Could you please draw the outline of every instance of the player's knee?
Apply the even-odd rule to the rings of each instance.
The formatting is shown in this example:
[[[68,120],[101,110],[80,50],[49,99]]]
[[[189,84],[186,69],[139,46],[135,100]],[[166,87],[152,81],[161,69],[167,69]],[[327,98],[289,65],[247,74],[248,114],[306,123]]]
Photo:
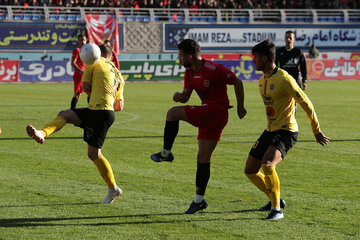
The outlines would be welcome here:
[[[255,173],[250,173],[246,171],[246,170],[245,168],[244,173],[250,180],[254,174]]]
[[[88,158],[93,161],[101,157],[102,156],[97,153],[90,151],[88,151]]]
[[[244,173],[249,179],[250,177],[251,176],[255,174],[258,173],[259,170],[257,168],[256,170],[254,169],[248,168],[250,167],[245,167],[244,169]]]
[[[167,113],[166,120],[169,121],[175,121],[179,119],[176,119],[177,112],[176,107],[172,107],[174,108],[169,109]]]
[[[67,111],[69,110],[63,110],[59,112],[58,115],[59,116],[65,119],[66,121]]]
[[[211,155],[209,156],[208,154],[204,154],[198,153],[197,157],[197,161],[201,163],[209,163],[211,159]]]

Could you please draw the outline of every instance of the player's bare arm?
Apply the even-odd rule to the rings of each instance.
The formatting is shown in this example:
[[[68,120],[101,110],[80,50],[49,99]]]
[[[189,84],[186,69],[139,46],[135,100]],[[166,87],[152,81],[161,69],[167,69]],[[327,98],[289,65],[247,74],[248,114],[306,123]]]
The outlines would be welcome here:
[[[189,99],[191,95],[192,91],[192,89],[184,89],[183,92],[179,93],[181,92],[175,92],[173,96],[173,101],[182,103],[186,103]]]
[[[321,132],[320,132],[316,134],[314,134],[314,135],[316,139],[317,143],[322,144],[320,145],[324,146],[330,142],[330,138],[326,136]]]
[[[234,82],[234,87],[235,93],[237,100],[237,113],[240,119],[242,119],[247,113],[247,112],[244,106],[244,90],[242,81],[240,79],[236,78]]]
[[[71,62],[71,66],[82,74],[84,73],[82,69],[78,67],[78,65],[76,63],[76,59],[72,58]]]
[[[86,91],[86,93],[90,98],[91,94],[91,84],[87,82],[83,82],[83,89],[85,93]]]

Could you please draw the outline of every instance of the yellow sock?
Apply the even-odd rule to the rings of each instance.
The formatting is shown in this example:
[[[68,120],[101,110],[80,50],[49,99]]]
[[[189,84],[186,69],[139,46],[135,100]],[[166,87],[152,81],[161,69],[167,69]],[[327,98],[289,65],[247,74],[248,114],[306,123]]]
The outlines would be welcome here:
[[[246,175],[257,188],[266,194],[269,199],[270,199],[270,193],[267,191],[265,183],[265,175],[260,172],[259,172],[255,174],[246,174]]]
[[[60,116],[57,116],[57,117],[46,125],[41,131],[43,131],[45,137],[46,137],[59,130],[66,124],[66,120]]]
[[[107,160],[104,156],[101,156],[101,157],[93,161],[107,185],[109,189],[111,189],[115,188],[116,185],[115,180],[112,169],[109,162]]]
[[[266,187],[270,194],[271,203],[272,207],[280,208],[280,182],[274,166],[261,165],[265,175],[265,181]]]

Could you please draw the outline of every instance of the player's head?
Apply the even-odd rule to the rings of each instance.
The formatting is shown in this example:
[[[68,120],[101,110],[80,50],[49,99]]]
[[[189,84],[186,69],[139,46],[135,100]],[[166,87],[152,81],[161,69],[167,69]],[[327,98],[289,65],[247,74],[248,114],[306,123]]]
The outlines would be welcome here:
[[[186,68],[192,67],[191,66],[191,60],[194,59],[199,59],[197,58],[201,57],[201,50],[199,45],[195,40],[189,39],[185,39],[178,44],[179,54],[179,59],[182,65]]]
[[[112,55],[112,50],[110,46],[106,44],[103,44],[99,45],[99,47],[101,52],[101,56],[108,59],[111,59]]]
[[[288,48],[292,49],[294,47],[295,37],[295,33],[296,32],[292,31],[288,30],[290,31],[286,31],[285,36],[285,42],[286,48]]]
[[[274,43],[269,40],[262,41],[264,42],[259,43],[252,48],[253,62],[255,65],[257,70],[262,70],[266,67],[264,66],[271,64],[271,67],[274,63],[275,59],[275,47]]]
[[[109,40],[110,39],[106,39],[105,41],[104,39],[104,44],[111,46],[111,44]]]
[[[81,34],[79,34],[78,37],[78,46],[81,47],[84,45],[85,45],[87,40],[85,35]]]

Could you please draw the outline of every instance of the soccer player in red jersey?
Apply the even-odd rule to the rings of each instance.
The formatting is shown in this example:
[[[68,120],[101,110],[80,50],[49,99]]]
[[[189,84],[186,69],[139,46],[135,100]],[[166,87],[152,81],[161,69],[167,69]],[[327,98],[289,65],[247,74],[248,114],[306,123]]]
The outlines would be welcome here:
[[[81,79],[84,71],[84,67],[85,65],[82,61],[79,56],[81,47],[86,44],[87,39],[85,38],[87,37],[79,33],[78,38],[78,46],[77,48],[73,50],[71,62],[71,66],[75,69],[73,76],[74,86],[74,95],[71,102],[71,109],[75,109],[80,96],[84,91],[83,90]]]
[[[158,153],[151,155],[151,159],[156,162],[172,162],[174,158],[171,150],[179,128],[179,120],[185,121],[198,128],[198,149],[197,162],[196,185],[196,192],[194,200],[185,214],[192,214],[207,207],[207,203],[204,198],[205,192],[210,175],[210,162],[212,154],[228,121],[228,110],[230,107],[227,92],[227,85],[234,85],[234,88],[237,100],[237,114],[241,120],[246,114],[246,110],[244,107],[244,93],[242,81],[237,78],[235,74],[222,65],[206,60],[201,57],[201,52],[200,47],[196,41],[189,39],[185,39],[178,45],[180,62],[186,68],[183,91],[174,93],[173,98],[174,102],[187,103],[194,89],[202,101],[202,105],[194,106],[185,105],[173,107],[167,112],[166,121],[164,132],[164,142],[163,149]]]

